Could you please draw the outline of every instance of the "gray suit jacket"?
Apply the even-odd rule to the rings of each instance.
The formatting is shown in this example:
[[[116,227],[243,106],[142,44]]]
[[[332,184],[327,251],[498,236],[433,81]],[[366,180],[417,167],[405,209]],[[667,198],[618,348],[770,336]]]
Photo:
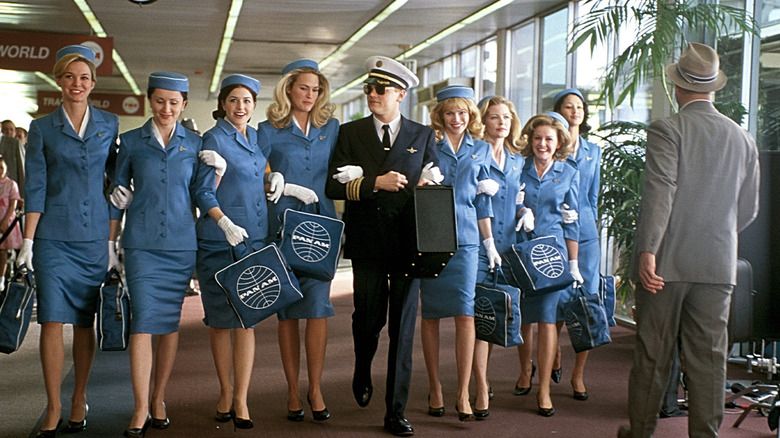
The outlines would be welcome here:
[[[694,101],[673,116],[651,123],[648,129],[647,151],[641,205],[637,228],[631,279],[638,280],[638,252],[649,252],[656,255],[656,273],[667,282],[684,282],[722,284],[736,284],[737,234],[754,220],[758,212],[759,169],[757,148],[750,134],[715,109],[710,101]]]
[[[6,162],[7,168],[7,174],[9,178],[17,182],[21,196],[24,197],[24,183],[25,179],[24,166],[24,158],[22,146],[18,139],[13,137],[3,136],[0,139],[0,153]]]

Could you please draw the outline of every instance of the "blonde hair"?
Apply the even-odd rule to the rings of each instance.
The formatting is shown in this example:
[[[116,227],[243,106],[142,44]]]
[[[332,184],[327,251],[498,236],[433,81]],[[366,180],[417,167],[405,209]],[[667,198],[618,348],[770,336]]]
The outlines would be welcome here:
[[[319,84],[319,93],[310,114],[310,120],[312,125],[318,128],[322,127],[332,118],[336,105],[330,102],[330,88],[329,81],[320,71],[310,67],[302,67],[288,72],[277,84],[274,91],[274,102],[267,108],[266,115],[268,120],[275,128],[280,129],[289,125],[292,120],[292,104],[287,93],[295,83],[299,75],[307,73],[316,74]]]
[[[521,124],[515,108],[512,102],[500,96],[494,96],[487,99],[480,110],[482,123],[484,124],[490,107],[500,105],[502,104],[507,106],[512,118],[508,135],[504,140],[504,144],[511,154],[520,153],[521,137]]]
[[[431,127],[435,132],[436,141],[440,141],[444,138],[445,126],[443,116],[445,112],[455,108],[460,109],[467,110],[469,114],[469,121],[467,130],[473,138],[478,139],[482,137],[484,126],[481,121],[479,110],[473,100],[460,97],[452,97],[439,102],[431,111],[430,117],[431,119]]]
[[[90,70],[91,74],[91,78],[94,83],[96,80],[96,68],[93,62],[82,55],[77,53],[72,53],[65,55],[56,62],[53,69],[53,76],[58,79],[63,75],[64,75],[67,68],[71,63],[80,61],[86,63]]]
[[[550,116],[545,114],[539,114],[531,118],[522,129],[521,138],[520,152],[522,156],[527,158],[534,155],[532,144],[532,138],[536,129],[543,126],[552,126],[557,132],[558,140],[560,144],[553,156],[553,160],[558,161],[566,160],[569,155],[573,152],[573,144],[569,133],[562,123]]]

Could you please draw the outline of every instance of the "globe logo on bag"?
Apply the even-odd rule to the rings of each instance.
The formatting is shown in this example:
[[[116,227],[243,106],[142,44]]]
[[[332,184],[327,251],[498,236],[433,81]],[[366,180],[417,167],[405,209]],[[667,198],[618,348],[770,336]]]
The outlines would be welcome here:
[[[267,308],[275,303],[280,295],[281,289],[279,278],[274,271],[264,266],[257,265],[246,268],[237,279],[236,288],[239,298],[243,304],[252,309],[263,309]]]
[[[564,272],[564,257],[558,249],[550,245],[541,243],[531,248],[531,262],[538,272],[547,277],[552,279],[560,277]]]
[[[312,263],[318,262],[324,259],[327,255],[331,246],[331,239],[327,230],[321,225],[313,221],[304,221],[294,228],[291,235],[292,248],[294,252],[301,260]]]
[[[475,328],[477,332],[483,335],[488,335],[492,334],[496,327],[496,312],[490,300],[484,296],[475,298],[474,310],[475,312],[474,318],[475,322]]]

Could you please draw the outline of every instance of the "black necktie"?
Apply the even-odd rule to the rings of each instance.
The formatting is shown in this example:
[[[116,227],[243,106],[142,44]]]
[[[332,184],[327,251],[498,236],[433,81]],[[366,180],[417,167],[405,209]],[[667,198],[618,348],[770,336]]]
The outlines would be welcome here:
[[[389,125],[385,124],[382,128],[384,132],[382,139],[382,143],[384,151],[390,151],[391,147],[390,135],[389,130]]]

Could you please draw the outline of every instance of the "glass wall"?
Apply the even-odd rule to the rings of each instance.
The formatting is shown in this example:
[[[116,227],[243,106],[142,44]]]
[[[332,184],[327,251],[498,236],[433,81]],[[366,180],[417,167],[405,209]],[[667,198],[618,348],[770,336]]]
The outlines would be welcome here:
[[[534,105],[534,76],[536,29],[535,21],[514,29],[511,33],[511,49],[509,63],[509,98],[515,105],[521,121],[525,121],[536,113]]]
[[[494,38],[482,45],[481,81],[482,84],[479,96],[494,95],[496,92],[496,87],[498,63],[498,47],[496,39]]]
[[[540,110],[552,109],[552,99],[556,93],[566,87],[567,59],[568,9],[562,9],[544,17],[542,21],[541,72],[541,82],[540,97],[541,105]]]
[[[756,138],[759,149],[768,150],[780,150],[780,100],[777,96],[780,92],[780,5],[774,2],[764,1],[757,4],[755,16],[761,27],[757,113],[757,127]]]

